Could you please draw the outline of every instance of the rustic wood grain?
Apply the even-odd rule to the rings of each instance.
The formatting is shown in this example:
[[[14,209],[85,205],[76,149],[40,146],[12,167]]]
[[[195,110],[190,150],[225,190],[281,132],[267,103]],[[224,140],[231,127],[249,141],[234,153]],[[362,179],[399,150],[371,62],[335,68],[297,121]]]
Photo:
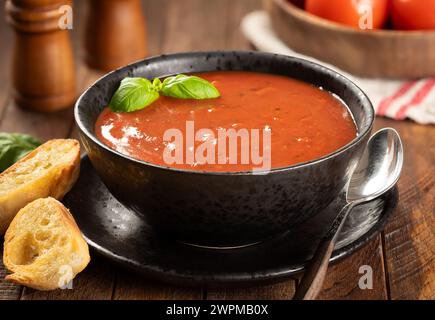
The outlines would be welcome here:
[[[163,284],[154,283],[151,279],[146,279],[119,269],[116,281],[116,285],[113,298],[116,300],[168,300],[166,299],[175,300],[198,300],[202,299],[203,293],[201,289],[187,288],[170,286]]]
[[[187,0],[181,1],[175,0],[171,0],[167,2],[166,10],[162,10],[162,15],[161,19],[165,19],[166,25],[163,35],[164,37],[162,48],[163,53],[170,53],[184,51],[199,51],[219,49],[225,48],[225,34],[227,29],[228,13],[227,7],[229,2],[228,0],[211,1],[193,0]]]
[[[424,126],[409,122],[395,122],[391,120],[380,120],[378,126],[394,126],[402,136],[405,151],[404,170],[399,185],[400,196],[398,210],[384,231],[384,252],[391,299],[435,299],[435,264],[434,260],[435,244],[435,126]]]
[[[210,300],[289,300],[294,296],[295,290],[296,281],[292,279],[276,284],[245,288],[235,289],[207,289],[207,299]]]
[[[8,93],[10,86],[10,81],[8,81],[10,77],[9,67],[9,63],[11,56],[12,52],[12,48],[11,44],[13,40],[13,35],[6,22],[5,15],[4,6],[4,2],[1,2],[0,5],[0,119],[6,103],[6,99],[8,99]]]
[[[46,292],[33,290],[34,289],[24,288],[21,299],[26,300],[108,300],[112,299],[114,282],[114,270],[110,263],[97,257],[93,254],[91,262],[83,272],[73,280],[72,289],[60,289],[53,291]]]
[[[228,3],[227,8],[227,27],[225,37],[225,44],[226,48],[233,50],[247,50],[251,48],[251,45],[248,40],[244,36],[240,30],[240,24],[242,19],[245,15],[262,7],[262,0],[245,0],[241,1],[232,1]]]
[[[145,16],[147,25],[148,37],[148,51],[150,56],[157,55],[162,53],[163,44],[165,37],[164,37],[166,26],[166,19],[162,18],[162,13],[166,12],[169,0],[161,0],[157,1],[153,0],[142,0],[143,5],[145,12]]]
[[[367,245],[356,252],[349,258],[341,261],[334,265],[330,266],[323,286],[323,290],[317,298],[323,300],[331,300],[335,299],[346,300],[383,300],[387,299],[387,293],[385,276],[384,271],[381,236],[378,236]],[[360,266],[370,266],[373,271],[373,289],[362,290],[359,286],[359,281],[362,276],[359,272]]]
[[[1,241],[0,250],[0,300],[17,300],[21,296],[22,288],[22,287],[15,284],[9,282],[4,279],[7,274],[7,270],[5,268],[3,264],[3,237],[0,237],[0,243]]]

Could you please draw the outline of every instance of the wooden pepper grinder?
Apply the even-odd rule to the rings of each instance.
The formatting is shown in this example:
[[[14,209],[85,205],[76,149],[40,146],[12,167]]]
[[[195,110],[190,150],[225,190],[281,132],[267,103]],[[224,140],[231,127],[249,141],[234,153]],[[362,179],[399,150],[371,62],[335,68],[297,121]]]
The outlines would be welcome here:
[[[13,93],[16,104],[24,108],[45,112],[52,112],[72,106],[76,97],[76,87],[74,59],[68,31],[61,23],[65,15],[61,8],[72,8],[72,0],[7,0],[6,9],[8,20],[15,30],[15,39],[13,59]]]
[[[147,54],[147,46],[146,25],[141,2],[140,0],[89,0],[90,7],[86,33],[86,59],[88,66],[98,70],[107,71],[112,70],[138,60],[145,58]]]

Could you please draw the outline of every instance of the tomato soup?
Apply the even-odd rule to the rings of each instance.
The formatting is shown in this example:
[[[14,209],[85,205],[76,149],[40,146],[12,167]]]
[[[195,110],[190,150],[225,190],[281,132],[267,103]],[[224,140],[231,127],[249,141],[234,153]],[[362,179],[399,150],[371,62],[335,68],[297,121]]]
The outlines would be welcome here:
[[[210,82],[222,93],[220,98],[205,100],[178,99],[161,97],[151,105],[144,109],[130,113],[116,113],[107,108],[103,110],[95,125],[95,132],[101,141],[118,152],[153,164],[169,167],[199,171],[226,172],[249,171],[260,168],[259,160],[270,160],[270,168],[280,168],[320,158],[331,153],[347,144],[357,136],[356,126],[348,109],[341,101],[328,92],[303,82],[286,77],[261,73],[225,71],[197,74]],[[237,135],[232,142],[230,133]],[[179,161],[168,161],[176,156]],[[226,131],[228,135],[220,134]]]

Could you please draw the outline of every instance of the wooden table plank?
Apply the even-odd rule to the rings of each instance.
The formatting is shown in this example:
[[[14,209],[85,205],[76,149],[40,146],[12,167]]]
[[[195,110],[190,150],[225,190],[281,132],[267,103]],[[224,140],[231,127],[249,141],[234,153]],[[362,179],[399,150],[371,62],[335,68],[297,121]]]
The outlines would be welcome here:
[[[112,265],[106,261],[92,254],[92,261],[86,269],[74,279],[72,289],[59,290],[44,292],[46,291],[38,291],[28,288],[24,288],[21,299],[26,300],[108,300],[112,299],[114,287],[114,269]]]
[[[345,259],[330,267],[329,268],[322,291],[318,298],[322,300],[385,300],[388,298],[384,268],[382,247],[381,236],[378,236],[367,245],[356,252],[350,257]],[[360,266],[370,266],[373,271],[373,288],[364,290],[359,287],[360,278],[364,275],[359,273]]]
[[[162,14],[161,18],[166,22],[163,35],[162,52],[169,53],[194,50],[199,51],[221,49],[225,49],[225,34],[228,30],[227,21],[227,7],[230,0],[209,1],[197,0],[186,0],[182,1],[176,0],[166,0],[167,4],[165,10],[161,10]]]
[[[162,18],[162,13],[165,12],[168,5],[168,0],[142,0],[143,5],[145,13],[147,27],[148,45],[148,52],[149,56],[159,55],[163,53],[162,50],[166,25],[166,20]]]
[[[10,81],[8,81],[10,77],[10,64],[12,52],[13,32],[9,27],[6,22],[4,6],[3,1],[0,4],[0,118],[5,105],[8,98],[8,92],[10,88]]]
[[[397,122],[385,119],[378,122],[380,126],[391,126],[397,129],[401,135],[404,143],[405,156],[404,169],[399,185],[400,196],[398,210],[384,231],[384,252],[391,299],[435,299],[435,265],[434,261],[435,243],[435,154],[435,126],[424,126],[409,121]]]
[[[202,289],[170,286],[165,284],[153,282],[151,279],[142,278],[133,274],[127,272],[123,270],[118,270],[118,274],[114,296],[114,300],[191,300],[201,300],[203,296]]]
[[[279,283],[271,285],[255,286],[257,287],[222,289],[207,289],[207,299],[210,300],[289,300],[294,296],[295,290],[296,281],[292,279]]]
[[[17,300],[21,296],[22,288],[22,287],[9,282],[4,279],[7,274],[7,270],[4,268],[3,261],[3,237],[0,237],[1,244],[0,247],[0,300]]]
[[[227,9],[228,22],[227,23],[228,27],[227,28],[225,41],[225,48],[233,50],[249,50],[253,47],[242,33],[240,29],[240,24],[243,17],[250,12],[258,10],[262,7],[262,0],[244,0],[242,1],[232,1]]]

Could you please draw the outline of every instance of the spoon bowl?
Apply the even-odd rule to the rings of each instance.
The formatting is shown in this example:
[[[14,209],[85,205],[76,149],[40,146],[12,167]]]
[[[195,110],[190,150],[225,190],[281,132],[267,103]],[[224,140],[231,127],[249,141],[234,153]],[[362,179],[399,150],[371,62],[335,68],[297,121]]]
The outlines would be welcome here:
[[[386,128],[379,131],[371,137],[365,150],[352,176],[347,193],[347,201],[356,203],[365,202],[375,199],[389,190],[396,184],[400,176],[403,164],[403,144],[396,130],[390,128]]]

